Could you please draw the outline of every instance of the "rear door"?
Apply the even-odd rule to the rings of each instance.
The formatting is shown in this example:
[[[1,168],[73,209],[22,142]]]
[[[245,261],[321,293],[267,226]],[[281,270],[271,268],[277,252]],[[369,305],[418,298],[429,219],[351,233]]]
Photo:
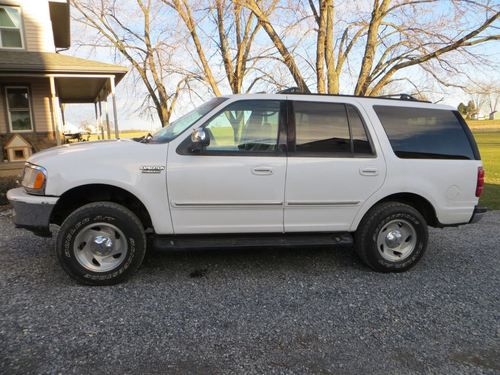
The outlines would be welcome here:
[[[364,202],[383,185],[386,171],[385,162],[375,140],[370,135],[371,126],[362,114],[362,109],[355,101],[346,98],[345,101],[332,102],[332,98],[312,97],[301,97],[301,99],[289,101],[288,112],[289,123],[288,144],[288,160],[285,191],[285,208],[284,219],[286,232],[317,231],[343,231],[348,230],[356,214]]]

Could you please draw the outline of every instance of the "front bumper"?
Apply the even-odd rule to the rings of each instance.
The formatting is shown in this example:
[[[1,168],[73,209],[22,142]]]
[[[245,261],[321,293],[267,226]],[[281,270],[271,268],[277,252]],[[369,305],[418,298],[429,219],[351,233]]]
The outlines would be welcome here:
[[[474,209],[472,216],[469,222],[470,223],[476,223],[480,221],[485,213],[487,212],[487,208],[483,207],[478,207],[477,205]]]
[[[28,229],[38,235],[43,236],[50,236],[49,224],[52,211],[59,198],[57,197],[39,196],[27,194],[23,187],[8,190],[7,197],[14,210],[14,215],[13,220],[16,227]]]

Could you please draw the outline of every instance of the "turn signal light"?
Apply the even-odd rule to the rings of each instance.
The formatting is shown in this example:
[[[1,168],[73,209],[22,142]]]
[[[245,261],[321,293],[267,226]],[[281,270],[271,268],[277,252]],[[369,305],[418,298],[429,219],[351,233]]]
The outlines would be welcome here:
[[[44,185],[45,180],[45,176],[41,171],[37,171],[36,174],[33,185],[33,189],[42,189],[42,188]]]

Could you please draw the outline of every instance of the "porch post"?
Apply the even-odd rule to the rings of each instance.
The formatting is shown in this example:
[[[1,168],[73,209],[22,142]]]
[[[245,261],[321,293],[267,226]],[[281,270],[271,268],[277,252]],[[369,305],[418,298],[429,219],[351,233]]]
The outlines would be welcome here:
[[[65,113],[64,111],[65,107],[64,103],[61,103],[60,106],[62,122],[62,126],[64,130],[66,125],[65,118]]]
[[[102,118],[102,109],[100,97],[98,97],[98,101],[99,119],[99,124],[101,132],[101,135],[103,140],[105,139],[104,134],[104,128]]]
[[[55,81],[54,76],[49,76],[50,83],[51,101],[53,113],[54,129],[56,137],[56,141],[57,145],[61,144],[60,130],[59,121],[59,99],[56,94]]]
[[[97,101],[95,101],[94,104],[95,113],[96,121],[96,132],[98,136],[99,134],[99,123],[98,114]]]
[[[109,117],[108,98],[107,96],[106,99],[104,102],[104,106],[106,125],[107,135],[108,139],[111,139],[111,135]]]
[[[119,139],[118,121],[117,114],[116,102],[115,93],[115,77],[111,75],[110,80],[110,85],[112,98],[113,110],[113,119],[114,123],[115,139]]]

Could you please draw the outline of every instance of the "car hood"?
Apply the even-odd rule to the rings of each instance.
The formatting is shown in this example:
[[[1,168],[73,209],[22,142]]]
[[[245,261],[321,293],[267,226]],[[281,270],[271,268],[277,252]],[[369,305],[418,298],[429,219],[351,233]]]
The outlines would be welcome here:
[[[130,140],[110,140],[108,141],[85,142],[55,147],[35,154],[29,158],[28,162],[44,167],[47,171],[48,177],[46,191],[47,195],[59,195],[71,187],[87,184],[109,184],[117,186],[125,185],[132,186],[142,178],[144,168],[159,168],[161,173],[166,167],[168,144],[149,144],[141,143]]]
[[[85,157],[91,159],[93,159],[96,154],[106,153],[122,149],[130,148],[134,148],[134,144],[139,145],[135,142],[130,140],[102,140],[104,141],[83,142],[68,144],[50,148],[33,154],[28,160],[28,162],[39,165],[44,166],[44,163],[50,162],[52,158],[71,157]]]

